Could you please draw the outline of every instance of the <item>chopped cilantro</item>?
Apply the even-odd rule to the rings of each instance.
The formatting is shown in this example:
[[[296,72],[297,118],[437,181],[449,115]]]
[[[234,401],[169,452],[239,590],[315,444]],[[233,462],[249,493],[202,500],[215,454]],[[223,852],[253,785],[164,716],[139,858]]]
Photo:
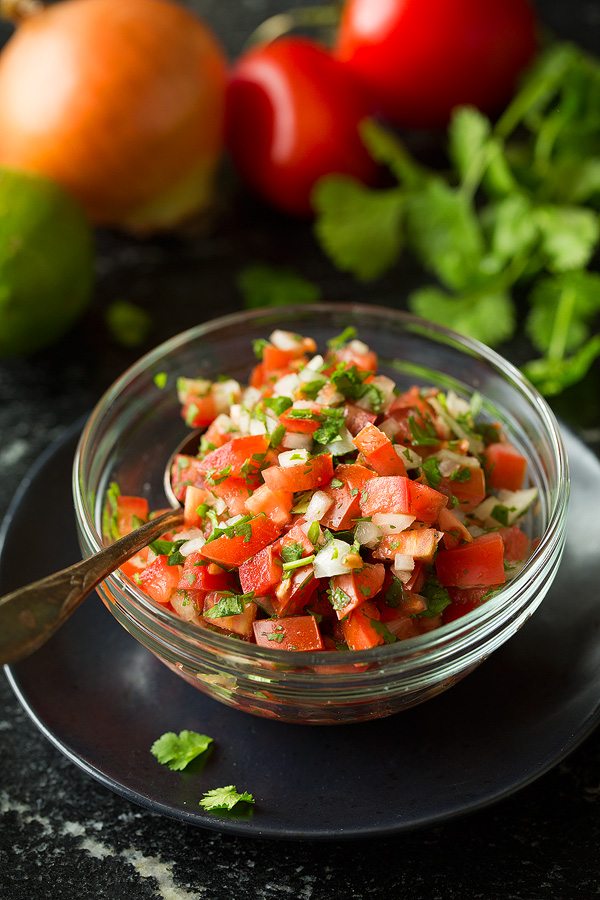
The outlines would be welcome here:
[[[261,338],[253,340],[252,345],[255,356],[258,360],[262,360],[265,347],[269,346],[269,342],[264,338]]]
[[[282,631],[274,631],[267,635],[267,640],[275,642],[280,643],[285,639],[285,633],[282,629]]]
[[[515,507],[508,507],[502,504],[496,504],[492,510],[491,517],[505,526],[509,526],[510,513],[515,511]]]
[[[263,405],[274,412],[278,417],[292,406],[292,400],[288,397],[268,397],[263,400]]]
[[[157,388],[164,389],[167,383],[168,377],[166,372],[162,371],[155,374],[153,378],[153,381]]]
[[[150,751],[159,763],[167,766],[173,771],[182,771],[195,759],[206,752],[213,741],[212,737],[188,730],[182,730],[178,735],[172,731],[164,734],[153,743]]]
[[[230,476],[232,469],[231,463],[220,470],[209,470],[206,476],[206,482],[210,485],[216,486],[220,484]]]
[[[333,488],[341,488],[345,485],[344,484],[341,480],[337,478],[333,478],[330,483],[330,487]]]
[[[430,486],[435,489],[439,486],[442,480],[442,475],[440,470],[439,461],[437,458],[432,456],[424,460],[422,464],[422,469]]]
[[[222,592],[220,597],[216,604],[203,613],[204,617],[209,618],[220,618],[238,615],[244,612],[246,604],[254,599],[254,591],[245,594],[239,595],[229,592]]]
[[[118,527],[118,499],[121,493],[119,486],[117,482],[111,482],[106,492],[105,504],[102,519],[102,529],[105,537],[112,540],[118,540],[121,536]]]
[[[384,638],[384,642],[387,644],[393,643],[397,641],[397,637],[393,634],[385,624],[378,619],[369,617],[370,619],[371,625],[378,635]]]
[[[357,329],[353,326],[347,326],[340,334],[333,338],[328,340],[327,344],[330,349],[334,351],[341,349],[343,346],[351,340],[357,338]]]
[[[461,483],[466,482],[471,480],[471,471],[469,467],[460,467],[450,475],[450,480]]]
[[[270,435],[270,447],[276,448],[280,446],[282,440],[285,435],[285,427],[281,424],[274,428]]]
[[[315,442],[325,445],[330,443],[335,440],[338,436],[345,423],[345,414],[343,408],[325,408],[321,410],[319,418],[321,423],[319,428],[314,432],[313,437]]]
[[[213,789],[205,792],[198,804],[208,811],[221,810],[231,811],[239,804],[254,804],[255,802],[252,794],[245,792],[238,792],[234,785],[227,786]]]
[[[442,586],[437,578],[432,575],[427,580],[424,586],[421,590],[421,594],[427,601],[427,609],[420,614],[422,617],[434,617],[441,614],[446,607],[451,603],[451,599],[446,589]]]
[[[384,595],[386,604],[392,608],[398,608],[403,600],[404,598],[404,588],[402,582],[396,576],[392,574],[392,579]]]
[[[249,515],[244,516],[234,524],[227,526],[223,526],[216,524],[216,517],[213,510],[209,510],[208,516],[213,522],[213,530],[207,540],[207,544],[223,536],[230,539],[236,537],[243,537],[245,543],[250,542],[252,535],[252,523],[253,517]],[[209,515],[212,511],[213,516]],[[264,512],[259,515],[263,516]]]
[[[308,538],[315,547],[320,537],[320,526],[317,521],[313,521],[310,526],[307,533]]]
[[[349,595],[339,587],[331,585],[327,592],[329,599],[334,610],[340,611],[342,610],[351,603],[351,599]]]
[[[314,562],[315,556],[314,554],[287,562],[284,562],[282,568],[286,573],[298,568],[301,568]]]
[[[435,446],[441,442],[432,423],[426,420],[423,425],[419,424],[414,416],[409,416],[408,421],[411,434],[411,443],[415,446]]]
[[[285,544],[282,548],[281,553],[281,557],[284,563],[292,562],[300,559],[304,552],[303,546],[298,542],[292,542],[294,543]]]

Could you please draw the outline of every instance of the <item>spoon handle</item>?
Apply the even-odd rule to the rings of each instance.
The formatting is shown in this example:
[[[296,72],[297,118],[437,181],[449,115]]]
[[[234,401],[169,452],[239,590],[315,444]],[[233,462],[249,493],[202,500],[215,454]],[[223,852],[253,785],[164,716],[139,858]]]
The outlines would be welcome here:
[[[27,656],[43,645],[74,611],[88,594],[112,572],[155,539],[183,521],[183,510],[179,508],[160,515],[97,553],[91,557],[33,583],[20,588],[0,598],[0,664],[12,663]]]

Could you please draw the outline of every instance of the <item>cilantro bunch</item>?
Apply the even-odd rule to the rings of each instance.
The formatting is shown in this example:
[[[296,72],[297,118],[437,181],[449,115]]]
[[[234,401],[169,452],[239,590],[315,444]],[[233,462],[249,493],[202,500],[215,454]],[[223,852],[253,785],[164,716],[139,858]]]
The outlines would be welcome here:
[[[405,247],[437,281],[410,294],[409,307],[416,313],[494,346],[511,338],[516,330],[515,287],[529,298],[525,329],[540,356],[523,367],[526,374],[545,394],[552,395],[582,379],[600,352],[600,334],[592,331],[600,310],[600,275],[587,269],[598,246],[600,190],[600,68],[597,61],[571,45],[557,45],[544,53],[509,106],[495,125],[475,108],[459,107],[451,121],[447,150],[452,169],[443,174],[418,164],[396,137],[371,120],[363,124],[363,140],[374,158],[388,167],[396,183],[389,188],[373,190],[346,176],[331,175],[318,182],[312,200],[318,216],[314,227],[319,242],[336,266],[363,281],[375,280],[393,266]]]

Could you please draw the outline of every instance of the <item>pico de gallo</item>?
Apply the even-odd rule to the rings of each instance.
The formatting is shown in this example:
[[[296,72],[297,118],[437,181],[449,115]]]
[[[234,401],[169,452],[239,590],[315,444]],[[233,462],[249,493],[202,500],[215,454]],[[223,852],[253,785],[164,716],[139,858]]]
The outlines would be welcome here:
[[[377,372],[378,356],[348,329],[319,354],[314,339],[279,330],[253,346],[258,359],[246,388],[233,379],[179,378],[177,386],[183,417],[189,427],[204,429],[197,456],[178,454],[174,459],[171,476],[174,493],[184,505],[184,525],[141,551],[121,568],[156,602],[168,607],[184,620],[261,646],[293,651],[362,650],[420,635],[464,615],[491,597],[518,573],[531,551],[532,541],[519,522],[537,500],[537,488],[525,486],[528,462],[507,438],[500,424],[480,420],[481,397],[473,395],[468,402],[451,391],[444,393],[434,387],[399,390],[392,379]],[[104,529],[109,540],[124,535],[150,517],[147,499],[122,495],[113,483],[106,499]]]

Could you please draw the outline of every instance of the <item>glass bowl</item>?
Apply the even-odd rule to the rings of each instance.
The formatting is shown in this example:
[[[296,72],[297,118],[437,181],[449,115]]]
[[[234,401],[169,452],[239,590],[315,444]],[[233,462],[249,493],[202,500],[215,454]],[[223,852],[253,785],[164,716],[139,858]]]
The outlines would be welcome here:
[[[426,700],[454,685],[515,633],[538,607],[553,582],[563,549],[569,489],[567,456],[556,421],[545,401],[511,364],[484,345],[409,315],[376,306],[323,304],[239,313],[214,320],[169,339],[132,366],[102,397],[83,431],[74,462],[73,485],[79,540],[84,557],[101,549],[101,513],[104,494],[110,481],[117,480],[123,493],[147,496],[151,508],[164,508],[163,470],[171,452],[186,434],[174,388],[177,376],[214,378],[223,373],[244,383],[254,363],[251,340],[267,336],[276,327],[313,336],[320,347],[350,324],[356,327],[360,338],[379,353],[381,371],[395,379],[400,388],[434,384],[467,397],[477,390],[483,397],[483,415],[504,424],[512,440],[529,459],[529,480],[539,488],[539,502],[525,524],[539,542],[521,572],[489,601],[459,619],[418,637],[359,652],[297,652],[263,648],[187,623],[146,596],[132,580],[116,572],[97,589],[106,606],[122,626],[180,677],[215,699],[249,713],[299,723],[348,723],[390,715]],[[167,387],[160,391],[152,380],[158,372],[168,373]]]

